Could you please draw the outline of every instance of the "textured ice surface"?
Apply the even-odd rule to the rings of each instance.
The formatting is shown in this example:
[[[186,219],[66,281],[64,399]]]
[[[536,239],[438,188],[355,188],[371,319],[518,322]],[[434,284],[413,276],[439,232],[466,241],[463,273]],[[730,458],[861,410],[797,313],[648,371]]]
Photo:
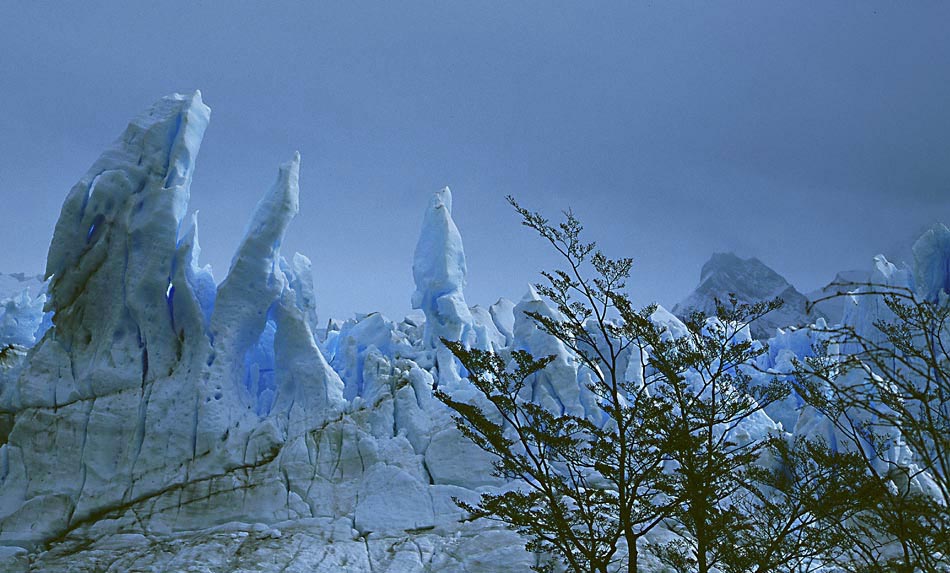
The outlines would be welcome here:
[[[945,300],[950,293],[950,230],[944,224],[937,224],[923,234],[913,246],[914,264],[914,282],[915,290],[923,299],[935,302],[939,300]]]
[[[43,309],[46,299],[45,293],[31,296],[29,290],[25,290],[14,296],[6,299],[0,299],[0,347],[11,345],[26,348],[32,347],[43,335],[51,324],[49,314],[44,314]]]
[[[853,303],[845,296],[840,296],[856,289],[858,285],[868,283],[871,272],[870,269],[839,271],[828,284],[807,294],[808,299],[813,302],[818,315],[826,317],[828,324],[840,324],[843,318],[846,306]]]
[[[554,411],[602,419],[602,411],[586,386],[593,373],[523,313],[556,314],[532,288],[518,304],[502,299],[489,307],[468,307],[463,293],[467,271],[461,236],[452,218],[452,195],[447,188],[432,195],[413,259],[415,313],[396,323],[377,313],[331,322],[319,337],[311,263],[304,255],[284,256],[280,244],[299,207],[299,154],[280,167],[275,185],[259,201],[223,282],[216,284],[210,268],[200,266],[197,216],[186,216],[191,177],[209,112],[197,93],[166,97],[135,121],[68,194],[51,243],[47,266],[48,292],[13,293],[1,302],[0,337],[13,348],[0,367],[0,570],[69,571],[499,571],[524,571],[535,562],[516,535],[488,522],[468,522],[452,499],[476,501],[480,493],[505,485],[490,475],[490,457],[460,436],[446,408],[431,394],[437,385],[461,400],[477,399],[463,369],[440,342],[442,337],[504,354],[519,349],[556,359],[532,378],[524,396]],[[915,286],[931,297],[946,296],[949,253],[946,228],[935,227],[917,245],[915,272],[878,260],[875,278],[893,285]],[[778,330],[758,368],[779,372],[810,351],[815,330]],[[768,410],[788,430],[837,441],[829,422],[792,399]],[[856,296],[844,319],[864,329],[884,310]],[[763,413],[734,429],[739,440],[778,431],[773,419]],[[685,324],[660,307],[651,318],[675,337],[685,334]],[[621,367],[632,380],[641,374],[640,356],[623,355]],[[896,447],[889,459],[909,464],[911,452]],[[788,283],[770,279],[763,282],[769,294]]]
[[[34,297],[45,290],[45,283],[42,275],[32,275],[24,273],[0,273],[0,300],[4,300],[15,297],[25,291]]]
[[[413,257],[413,273],[416,289],[412,297],[412,308],[421,309],[425,313],[424,342],[435,350],[440,382],[452,384],[459,380],[459,365],[453,356],[439,341],[443,338],[454,341],[462,341],[469,345],[474,342],[473,318],[464,298],[463,290],[466,282],[467,268],[461,236],[452,218],[452,193],[447,187],[433,195],[424,217],[422,229]]]

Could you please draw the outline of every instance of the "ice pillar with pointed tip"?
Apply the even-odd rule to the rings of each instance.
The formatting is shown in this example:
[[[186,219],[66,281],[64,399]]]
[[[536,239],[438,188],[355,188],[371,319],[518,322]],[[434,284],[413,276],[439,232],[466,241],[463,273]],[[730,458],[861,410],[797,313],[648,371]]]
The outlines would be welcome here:
[[[313,306],[311,280],[295,273],[310,272],[309,261],[299,255],[292,266],[280,255],[280,246],[299,205],[299,152],[292,160],[280,166],[277,182],[258,204],[226,277],[219,287],[210,321],[210,329],[213,348],[199,393],[199,419],[196,454],[213,449],[220,434],[236,435],[244,411],[253,411],[259,415],[270,414],[274,404],[281,415],[289,416],[290,423],[299,433],[302,421],[320,420],[328,411],[342,402],[342,383],[323,358],[314,339],[309,316]],[[250,375],[261,376],[261,360],[267,362],[267,384],[260,382],[244,393],[241,388]],[[236,395],[244,395],[248,402],[241,408],[235,408]],[[259,356],[261,348],[268,356]]]
[[[71,357],[76,384],[94,386],[80,389],[80,395],[102,394],[118,389],[127,378],[124,369],[137,370],[144,379],[167,375],[176,366],[181,344],[173,329],[168,296],[178,244],[178,232],[187,207],[195,158],[211,112],[197,91],[189,95],[174,94],[159,101],[150,110],[133,120],[111,149],[105,152],[70,192],[64,204],[48,254],[46,276],[50,278],[47,309],[54,311],[57,341]]]
[[[221,378],[233,378],[243,367],[244,354],[256,343],[265,326],[271,307],[288,284],[280,266],[279,248],[289,225],[298,212],[299,153],[290,161],[280,166],[278,178],[269,192],[259,201],[240,245],[234,256],[227,276],[218,289],[214,310],[211,317],[211,330],[215,351],[214,361],[217,368],[223,369]]]
[[[180,428],[188,408],[174,409],[183,390],[160,382],[181,371],[184,341],[175,327],[175,321],[201,324],[200,312],[189,315],[187,306],[172,304],[176,261],[188,259],[180,248],[179,229],[186,210],[195,160],[210,114],[199,93],[167,96],[136,118],[70,191],[57,222],[48,255],[46,276],[50,278],[47,309],[53,312],[53,328],[32,351],[24,374],[18,378],[8,406],[14,410],[13,426],[0,454],[0,543],[31,544],[137,494],[138,485],[172,480],[162,467],[163,458],[151,454],[149,436],[162,435],[155,427],[166,420]],[[185,439],[162,441],[164,459],[180,460]],[[38,446],[37,435],[48,441]]]
[[[444,339],[471,344],[474,333],[472,327],[472,316],[464,298],[463,291],[466,282],[467,266],[461,236],[452,217],[452,194],[447,186],[432,196],[425,214],[421,232],[414,254],[413,273],[416,289],[412,298],[412,307],[423,311],[426,317],[424,338],[427,345],[435,349],[440,382],[448,382],[459,379],[459,365],[440,339]]]

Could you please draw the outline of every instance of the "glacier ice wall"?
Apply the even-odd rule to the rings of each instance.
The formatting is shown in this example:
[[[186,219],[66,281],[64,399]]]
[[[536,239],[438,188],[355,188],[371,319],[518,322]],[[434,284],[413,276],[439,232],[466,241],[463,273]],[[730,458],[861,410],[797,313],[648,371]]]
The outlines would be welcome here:
[[[186,216],[194,163],[210,113],[197,93],[165,97],[133,122],[68,194],[49,249],[47,295],[6,301],[5,315],[20,326],[0,333],[20,350],[11,363],[0,366],[0,546],[38,548],[114,535],[169,535],[232,523],[293,523],[316,530],[323,542],[359,543],[357,563],[399,558],[407,571],[423,569],[422,560],[451,563],[460,532],[483,554],[506,553],[504,568],[524,569],[529,559],[511,533],[491,526],[466,524],[452,498],[475,500],[479,489],[494,484],[485,455],[462,440],[445,408],[431,395],[438,378],[460,380],[457,365],[439,356],[440,336],[502,346],[507,340],[495,324],[495,316],[511,324],[511,306],[501,303],[474,318],[463,297],[465,266],[460,234],[451,219],[449,190],[437,194],[427,215],[416,259],[419,304],[429,321],[394,323],[376,313],[345,322],[322,343],[316,336],[317,311],[310,262],[304,255],[283,256],[280,245],[299,205],[299,154],[280,167],[276,182],[258,203],[223,281],[216,285],[210,268],[199,266],[198,215]],[[393,549],[394,535],[411,536],[423,545],[409,557]],[[481,535],[497,541],[480,547]]]
[[[283,441],[319,424],[342,406],[342,383],[323,358],[312,333],[312,289],[303,258],[289,264],[279,256],[280,239],[297,210],[299,156],[281,167],[276,185],[260,202],[225,281],[217,288],[209,269],[198,267],[197,219],[183,228],[194,163],[210,112],[198,93],[166,97],[135,121],[68,194],[50,246],[47,271],[53,326],[31,351],[17,378],[4,380],[2,409],[12,419],[0,455],[0,542],[33,544],[61,536],[115,514],[148,506],[156,516],[173,509],[178,517],[188,515],[189,497],[208,500],[208,489],[219,483],[225,492],[243,490],[234,472],[247,472],[274,459]],[[282,366],[274,370],[267,409],[258,407],[264,392],[251,393],[246,386],[246,361],[269,320],[277,326],[269,350]],[[236,503],[235,516],[263,513],[272,517],[273,508],[250,507]],[[261,410],[274,414],[261,421]],[[292,285],[303,285],[299,296]]]

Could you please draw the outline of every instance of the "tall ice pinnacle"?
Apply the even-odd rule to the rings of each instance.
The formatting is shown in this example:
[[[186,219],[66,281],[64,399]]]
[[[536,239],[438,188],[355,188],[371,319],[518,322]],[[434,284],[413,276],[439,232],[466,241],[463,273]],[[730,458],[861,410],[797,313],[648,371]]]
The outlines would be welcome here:
[[[280,166],[277,180],[267,194],[260,200],[248,225],[241,243],[233,259],[227,276],[219,287],[216,304],[211,321],[211,329],[219,352],[227,353],[229,345],[236,344],[238,356],[255,340],[263,325],[269,307],[279,296],[284,287],[284,276],[279,267],[279,248],[288,227],[298,211],[299,197],[299,168],[300,156],[298,152],[291,160]]]
[[[51,278],[47,310],[53,310],[58,340],[74,358],[77,378],[85,379],[86,358],[112,353],[119,357],[133,356],[143,374],[166,372],[175,364],[178,340],[172,326],[167,300],[181,223],[186,212],[196,155],[209,119],[210,109],[202,103],[200,91],[187,95],[176,94],[164,98],[130,123],[126,130],[70,191],[58,220],[48,255],[46,276]]]
[[[452,193],[447,187],[433,194],[424,217],[421,233],[414,254],[413,273],[416,289],[412,298],[412,307],[424,311],[426,318],[424,338],[427,345],[436,349],[441,381],[458,378],[458,369],[451,354],[441,343],[441,339],[471,343],[473,318],[463,296],[467,270],[465,256],[461,237],[452,217]]]
[[[158,383],[183,371],[182,351],[202,329],[178,330],[175,322],[201,325],[200,309],[182,303],[175,307],[175,280],[179,282],[178,296],[189,291],[186,279],[176,278],[176,261],[185,260],[194,236],[180,243],[179,230],[186,211],[195,160],[210,114],[199,93],[166,96],[136,118],[70,191],[63,206],[49,250],[46,273],[50,280],[46,310],[53,311],[53,326],[32,350],[26,369],[6,393],[15,419],[0,453],[0,543],[28,544],[62,533],[105,508],[118,505],[158,482],[158,490],[171,479],[162,462],[175,456],[189,440],[154,428],[166,422],[182,429],[189,416],[173,409],[185,392],[180,385]],[[45,436],[48,441],[39,447],[35,437]]]
[[[300,156],[297,152],[292,159],[280,166],[276,182],[257,204],[254,214],[246,229],[244,237],[233,258],[227,277],[219,286],[210,322],[210,330],[214,345],[213,376],[216,380],[241,378],[244,367],[245,355],[258,340],[265,328],[271,309],[287,285],[287,280],[280,267],[280,245],[291,222],[298,212],[299,200],[299,170]]]

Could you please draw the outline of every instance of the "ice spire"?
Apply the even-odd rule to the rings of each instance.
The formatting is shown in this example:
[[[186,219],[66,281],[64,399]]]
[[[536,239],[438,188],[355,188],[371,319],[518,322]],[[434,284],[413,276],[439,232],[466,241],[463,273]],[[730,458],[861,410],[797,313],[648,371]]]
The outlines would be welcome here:
[[[287,228],[298,211],[300,154],[296,153],[292,160],[281,165],[277,180],[269,192],[259,201],[240,245],[234,256],[227,276],[219,287],[211,322],[211,329],[215,350],[215,362],[227,362],[227,367],[235,371],[243,365],[244,354],[258,339],[265,326],[271,306],[280,296],[287,280],[280,268],[280,246]]]
[[[422,230],[414,254],[413,273],[416,289],[412,298],[412,307],[424,311],[426,318],[424,336],[426,344],[436,350],[440,381],[458,379],[459,368],[451,354],[441,342],[441,338],[470,344],[472,336],[472,317],[463,295],[467,272],[465,256],[461,237],[452,217],[452,193],[447,187],[433,194],[423,220]]]
[[[141,371],[143,376],[166,374],[176,363],[179,340],[173,331],[167,298],[178,241],[178,232],[187,207],[194,163],[210,114],[197,91],[189,95],[176,94],[164,98],[130,123],[121,137],[97,161],[69,193],[56,226],[48,256],[46,276],[51,277],[47,309],[53,310],[57,337],[74,359],[76,380],[87,380],[99,366],[95,361],[108,354],[137,357],[122,366]]]

